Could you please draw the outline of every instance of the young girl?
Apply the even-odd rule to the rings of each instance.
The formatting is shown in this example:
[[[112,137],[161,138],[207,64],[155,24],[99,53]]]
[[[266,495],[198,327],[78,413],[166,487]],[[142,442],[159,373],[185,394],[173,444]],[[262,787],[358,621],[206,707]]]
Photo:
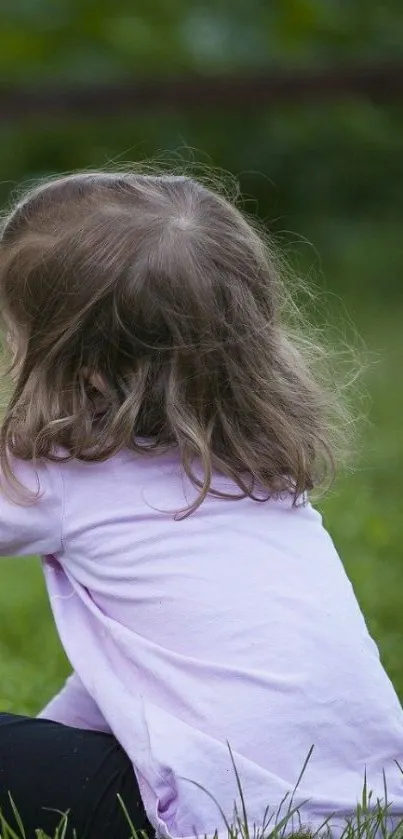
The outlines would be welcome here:
[[[120,792],[136,829],[155,830],[160,837],[227,834],[225,819],[232,824],[241,811],[237,771],[251,828],[261,829],[297,806],[302,824],[316,831],[327,818],[335,835],[361,798],[365,774],[374,798],[383,798],[385,772],[392,821],[403,816],[403,781],[396,761],[403,762],[403,714],[337,554],[307,496],[333,458],[328,397],[281,323],[281,285],[266,245],[238,211],[224,199],[189,177],[94,173],[73,175],[50,181],[29,192],[4,221],[0,247],[0,290],[3,316],[15,353],[13,365],[14,389],[1,430],[0,554],[5,555],[41,554],[56,625],[74,673],[36,720],[5,714],[0,717],[0,806],[9,814],[9,789],[30,837],[39,825],[50,831],[60,817],[49,809],[68,810],[79,837],[126,837],[129,831],[116,796]],[[290,806],[290,797],[312,746],[313,750]]]

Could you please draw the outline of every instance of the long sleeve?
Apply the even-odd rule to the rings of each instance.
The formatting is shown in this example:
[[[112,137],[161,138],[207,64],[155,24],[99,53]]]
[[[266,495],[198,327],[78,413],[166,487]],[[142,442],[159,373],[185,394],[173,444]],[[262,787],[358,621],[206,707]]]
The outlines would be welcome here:
[[[60,554],[62,550],[63,490],[63,483],[60,466],[55,463],[42,463],[34,465],[30,462],[12,459],[12,468],[15,476],[22,486],[35,494],[31,499],[22,497],[21,503],[17,503],[13,498],[9,498],[5,489],[5,478],[0,474],[0,556],[19,556]]]
[[[56,463],[43,463],[34,465],[30,462],[13,459],[12,464],[14,475],[23,487],[34,493],[37,497],[17,503],[4,492],[4,479],[0,475],[0,556],[20,556],[38,554],[42,556],[59,555],[63,553],[63,535],[64,486],[60,466]],[[61,691],[52,699],[38,716],[60,722],[70,726],[107,732],[110,730],[95,703],[85,689],[77,675],[73,673],[67,680]]]
[[[52,720],[73,727],[110,733],[110,729],[103,717],[98,707],[87,692],[75,672],[67,679],[63,688],[46,706],[40,713],[38,717]]]

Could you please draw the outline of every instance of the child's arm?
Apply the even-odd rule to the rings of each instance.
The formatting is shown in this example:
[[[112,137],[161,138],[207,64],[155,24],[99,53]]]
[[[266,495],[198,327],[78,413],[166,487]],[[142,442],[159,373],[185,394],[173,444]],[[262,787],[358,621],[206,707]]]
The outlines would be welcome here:
[[[15,498],[15,489],[11,486],[11,495],[4,476],[0,474],[0,556],[56,555],[62,553],[63,487],[61,470],[58,464],[39,464],[34,467],[32,463],[12,459],[11,464],[15,476],[25,489],[31,491],[31,497],[22,491],[21,498]]]
[[[64,496],[63,478],[59,465],[55,463],[38,464],[34,467],[32,463],[13,459],[12,466],[14,474],[24,487],[39,496],[26,499],[23,495],[19,504],[4,491],[4,477],[0,475],[0,556],[49,555],[59,555],[63,553],[63,541],[62,537]],[[86,691],[75,673],[66,682],[62,690],[48,704],[38,716],[46,718],[74,727],[109,732],[109,728],[97,706]]]
[[[99,709],[85,689],[77,675],[74,672],[67,680],[63,688],[47,705],[40,713],[38,717],[52,720],[73,727],[110,733],[110,730]]]
[[[4,477],[0,475],[0,556],[58,555],[63,553],[63,541],[62,537],[64,489],[61,469],[57,463],[38,464],[34,467],[32,463],[13,459],[12,466],[14,474],[24,487],[36,494],[40,490],[37,498],[27,499],[22,496],[22,503],[18,503],[4,491]],[[91,698],[75,673],[67,681],[59,694],[52,699],[38,716],[78,728],[83,728],[109,732],[109,728],[96,704]]]

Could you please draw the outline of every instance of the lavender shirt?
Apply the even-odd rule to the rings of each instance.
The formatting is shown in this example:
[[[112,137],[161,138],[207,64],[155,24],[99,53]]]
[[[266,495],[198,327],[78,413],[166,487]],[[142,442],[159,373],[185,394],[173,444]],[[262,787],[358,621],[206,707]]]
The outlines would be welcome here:
[[[392,815],[403,817],[403,780],[395,761],[403,762],[403,713],[392,685],[384,671],[346,574],[318,513],[308,503],[293,509],[289,497],[264,503],[208,497],[196,514],[177,522],[172,514],[195,498],[195,490],[183,476],[176,453],[153,459],[137,458],[126,451],[102,464],[47,464],[35,470],[30,464],[15,463],[15,470],[27,487],[41,486],[41,498],[32,506],[17,506],[0,495],[0,551],[2,555],[40,554],[59,635],[74,671],[59,695],[43,710],[42,716],[70,725],[113,732],[131,758],[148,815],[161,837],[188,837],[226,831],[217,803],[230,822],[240,802],[229,746],[241,780],[250,823],[262,826],[268,804],[273,820],[281,802],[292,791],[311,746],[314,750],[294,799],[303,823],[316,829],[330,816],[336,834],[342,818],[350,815],[361,795],[365,769],[369,789],[382,799],[385,769]],[[214,487],[234,490],[226,479],[215,476]]]

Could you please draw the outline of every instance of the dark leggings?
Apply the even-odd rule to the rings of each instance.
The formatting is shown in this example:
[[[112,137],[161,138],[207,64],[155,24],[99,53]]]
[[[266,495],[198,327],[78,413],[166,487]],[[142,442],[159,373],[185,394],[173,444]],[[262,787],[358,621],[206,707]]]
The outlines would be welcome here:
[[[8,823],[19,835],[9,798],[9,791],[24,825],[26,839],[35,839],[37,828],[41,828],[52,837],[63,813],[69,811],[67,839],[73,839],[75,830],[78,839],[128,839],[131,833],[129,825],[117,798],[118,793],[122,797],[133,825],[137,832],[144,831],[153,838],[154,832],[148,822],[142,803],[132,764],[113,735],[68,727],[51,721],[0,713],[0,810]]]

